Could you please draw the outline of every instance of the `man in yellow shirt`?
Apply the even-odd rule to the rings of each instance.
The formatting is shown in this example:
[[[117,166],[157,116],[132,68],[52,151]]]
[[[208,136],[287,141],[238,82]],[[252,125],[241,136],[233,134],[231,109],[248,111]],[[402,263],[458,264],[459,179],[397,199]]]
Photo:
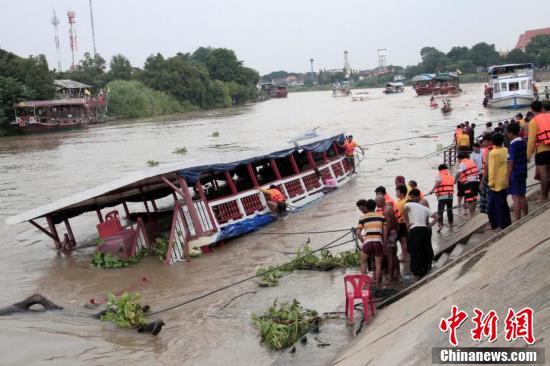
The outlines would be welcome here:
[[[491,137],[494,147],[489,154],[488,174],[489,200],[488,214],[491,227],[494,230],[507,228],[511,223],[510,211],[507,201],[507,189],[508,183],[507,178],[508,164],[507,160],[508,156],[508,152],[507,148],[503,147],[504,137],[501,133],[496,133]]]
[[[399,261],[406,261],[408,258],[407,242],[408,230],[406,224],[404,220],[404,206],[407,201],[407,196],[408,192],[407,185],[401,184],[396,187],[396,195],[397,199],[396,206],[397,211],[396,217],[398,225],[398,239],[400,243],[402,252]]]
[[[470,148],[470,139],[468,134],[464,133],[461,134],[457,136],[457,140],[458,150],[461,151],[465,152],[469,152]]]
[[[550,145],[548,142],[548,134],[550,133],[547,129],[550,124],[550,113],[542,113],[542,103],[539,101],[534,101],[531,105],[531,109],[534,113],[534,117],[529,124],[529,128],[527,152],[528,161],[530,161],[532,155],[535,154],[535,162],[537,174],[541,183],[541,196],[539,202],[547,202],[550,185]],[[546,135],[543,134],[546,130]]]

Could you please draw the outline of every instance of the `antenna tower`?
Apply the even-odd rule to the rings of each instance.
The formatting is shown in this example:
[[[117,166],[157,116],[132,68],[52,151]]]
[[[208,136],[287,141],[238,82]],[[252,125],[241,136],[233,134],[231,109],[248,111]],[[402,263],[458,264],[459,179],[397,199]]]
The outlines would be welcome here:
[[[379,68],[379,72],[385,72],[386,70],[386,55],[387,49],[383,48],[385,49],[378,49],[378,56]]]
[[[350,64],[348,58],[348,50],[344,51],[344,66],[343,70],[346,78],[350,76],[351,74],[351,69]]]
[[[75,64],[75,54],[77,50],[77,38],[76,29],[74,28],[75,20],[76,13],[74,11],[70,10],[67,13],[69,25],[69,31],[70,45],[72,57],[72,60],[71,69],[74,70],[76,65]]]
[[[57,58],[57,67],[58,71],[62,71],[61,60],[60,45],[59,40],[58,29],[58,25],[60,22],[56,15],[55,8],[53,11],[53,15],[51,19],[51,24],[52,24],[54,28],[55,42]]]
[[[96,46],[95,37],[94,20],[92,6],[92,0],[89,0],[89,4],[91,21],[92,35],[93,45],[94,59],[96,55]]]

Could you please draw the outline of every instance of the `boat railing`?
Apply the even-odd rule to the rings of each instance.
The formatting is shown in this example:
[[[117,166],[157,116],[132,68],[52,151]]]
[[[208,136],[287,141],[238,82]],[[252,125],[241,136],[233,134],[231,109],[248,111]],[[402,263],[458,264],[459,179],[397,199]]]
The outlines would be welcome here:
[[[134,242],[135,240],[136,253],[149,249],[150,245],[149,239],[146,230],[144,223],[141,217],[138,217],[135,223],[131,224],[130,226],[135,233]]]
[[[191,235],[191,233],[187,223],[192,222],[189,217],[187,217],[179,201],[176,201],[174,206],[172,223],[166,256],[163,264],[168,265],[189,258],[189,242]]]
[[[291,203],[296,202],[324,188],[324,182],[328,179],[335,179],[338,181],[344,180],[351,170],[348,159],[341,157],[337,160],[327,161],[316,166],[320,173],[320,177],[318,177],[315,171],[311,169],[293,175],[270,183],[263,186],[265,188],[272,184],[276,185]],[[251,189],[240,193],[215,200],[208,203],[218,225],[222,227],[235,221],[267,211],[266,197],[255,189]],[[205,212],[203,214],[199,213],[199,217],[209,219],[205,207],[196,210]],[[191,231],[193,235],[192,227]]]

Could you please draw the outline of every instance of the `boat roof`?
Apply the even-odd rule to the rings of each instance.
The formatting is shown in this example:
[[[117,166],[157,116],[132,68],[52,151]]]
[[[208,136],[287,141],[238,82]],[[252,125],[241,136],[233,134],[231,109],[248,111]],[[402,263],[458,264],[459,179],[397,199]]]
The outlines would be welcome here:
[[[27,101],[21,102],[16,104],[16,108],[21,108],[30,107],[28,108],[44,107],[64,105],[84,105],[88,102],[83,98],[76,98],[74,99],[65,99],[47,100],[31,101]]]
[[[385,86],[399,87],[403,87],[404,85],[404,83],[400,82],[387,82]]]
[[[54,85],[57,86],[61,88],[72,89],[77,89],[92,88],[93,86],[76,81],[68,79],[56,79],[58,80],[54,80]]]
[[[495,65],[488,67],[488,73],[492,73],[494,71],[498,70],[513,69],[528,68],[532,69],[534,67],[533,63],[518,63],[514,64]]]
[[[435,74],[421,74],[414,76],[411,80],[412,82],[423,81],[427,81],[432,80],[435,76]]]
[[[345,140],[343,134],[321,138],[315,133],[312,134],[303,134],[299,139],[313,140],[305,144],[297,144],[296,139],[292,140],[293,147],[274,152],[262,153],[239,160],[231,160],[224,156],[215,164],[197,165],[197,160],[167,164],[135,172],[96,187],[76,193],[53,202],[5,219],[8,226],[43,217],[50,216],[55,223],[77,216],[83,213],[93,211],[107,207],[112,207],[127,202],[140,202],[145,198],[149,200],[165,197],[173,192],[171,188],[164,183],[162,176],[174,183],[179,176],[185,178],[188,183],[195,183],[203,172],[222,172],[232,170],[238,166],[268,159],[273,159],[285,157],[297,151],[325,152],[335,141],[341,143]]]

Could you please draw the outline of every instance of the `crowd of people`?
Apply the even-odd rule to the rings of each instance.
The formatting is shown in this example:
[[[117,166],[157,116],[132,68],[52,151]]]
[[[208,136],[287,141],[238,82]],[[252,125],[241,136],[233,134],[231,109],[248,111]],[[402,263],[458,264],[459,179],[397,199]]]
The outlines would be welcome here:
[[[374,199],[361,199],[355,203],[362,214],[354,231],[361,243],[361,272],[367,274],[369,267],[374,273],[375,288],[381,288],[384,274],[388,283],[401,279],[399,262],[410,261],[410,270],[415,277],[421,278],[430,271],[434,255],[432,244],[432,227],[438,224],[437,233],[443,229],[445,213],[448,226],[453,230],[455,208],[467,220],[475,215],[479,205],[479,212],[489,215],[489,229],[499,231],[511,225],[511,214],[507,200],[508,194],[512,197],[514,218],[518,220],[528,213],[526,194],[527,164],[534,155],[536,170],[536,179],[540,180],[541,188],[539,203],[548,202],[550,171],[550,111],[544,111],[540,102],[535,100],[525,118],[522,114],[493,128],[492,123],[487,123],[485,131],[476,138],[474,124],[465,123],[457,126],[454,138],[458,150],[456,171],[454,175],[446,164],[439,165],[433,188],[427,195],[435,194],[438,204],[437,211],[432,213],[428,202],[414,180],[407,182],[402,175],[395,178],[395,200],[391,198],[384,186],[376,187]],[[398,241],[401,248],[401,257],[398,259]],[[455,193],[459,205],[453,206]]]

